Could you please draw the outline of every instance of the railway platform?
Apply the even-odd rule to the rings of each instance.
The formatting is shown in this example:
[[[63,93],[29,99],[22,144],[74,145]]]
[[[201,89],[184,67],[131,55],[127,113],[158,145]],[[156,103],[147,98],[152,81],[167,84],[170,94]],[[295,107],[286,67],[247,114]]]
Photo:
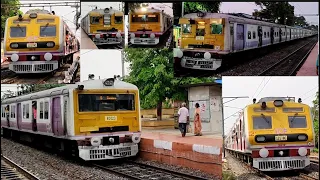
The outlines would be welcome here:
[[[140,148],[140,158],[151,161],[156,161],[172,165],[186,167],[199,170],[213,175],[222,179],[222,142],[223,140],[221,135],[203,132],[203,136],[194,136],[193,133],[187,133],[185,137],[181,137],[180,131],[174,128],[170,129],[144,129],[143,127]]]
[[[94,43],[83,30],[84,29],[80,28],[81,30],[81,49],[98,49],[98,48]]]
[[[314,47],[313,49],[302,66],[298,72],[297,71],[297,76],[317,76],[316,71],[316,64],[318,53],[318,42]]]

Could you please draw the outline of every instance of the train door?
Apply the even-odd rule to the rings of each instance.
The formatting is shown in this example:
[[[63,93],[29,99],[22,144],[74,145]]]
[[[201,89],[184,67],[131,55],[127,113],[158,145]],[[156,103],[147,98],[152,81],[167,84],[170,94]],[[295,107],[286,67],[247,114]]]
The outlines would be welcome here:
[[[240,131],[239,129],[240,133],[240,150],[243,150],[242,143],[242,130],[243,132],[242,126],[242,122],[240,118],[240,126],[239,127]]]
[[[234,24],[232,23],[230,23],[230,37],[229,35],[230,39],[230,51],[233,52],[234,48]]]
[[[242,24],[237,24],[237,28],[236,31],[237,35],[236,40],[236,50],[243,50],[244,48],[244,25]]]
[[[21,125],[22,120],[21,107],[21,103],[18,103],[17,106],[17,125],[18,129],[21,129],[20,125]]]
[[[271,27],[271,32],[270,33],[271,37],[270,35],[271,43],[272,45],[274,42],[274,29],[275,28]]]
[[[260,26],[258,26],[258,36],[259,42],[258,43],[258,47],[261,47],[262,45],[262,27]]]
[[[61,128],[62,119],[61,108],[61,104],[60,97],[56,97],[54,98],[53,99],[52,117],[52,128],[54,135],[58,135],[63,134],[63,132]]]
[[[32,101],[32,129],[33,131],[37,131],[37,103],[36,101]]]
[[[10,115],[11,117],[10,109],[10,105],[7,105],[6,108],[6,115],[7,127],[10,127]]]

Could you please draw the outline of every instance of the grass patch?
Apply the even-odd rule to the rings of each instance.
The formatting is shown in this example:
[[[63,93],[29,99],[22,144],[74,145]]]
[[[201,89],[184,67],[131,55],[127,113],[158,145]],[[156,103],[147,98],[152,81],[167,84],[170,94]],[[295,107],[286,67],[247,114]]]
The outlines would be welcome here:
[[[236,176],[230,171],[223,171],[222,174],[223,178],[221,179],[226,180],[236,180]]]

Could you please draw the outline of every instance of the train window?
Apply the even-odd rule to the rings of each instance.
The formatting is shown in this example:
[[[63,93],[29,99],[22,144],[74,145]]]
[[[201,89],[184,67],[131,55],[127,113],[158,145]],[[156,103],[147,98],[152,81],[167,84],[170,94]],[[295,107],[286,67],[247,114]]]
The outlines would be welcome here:
[[[256,39],[256,32],[254,30],[252,33],[252,39]]]
[[[259,117],[257,116],[252,118],[253,120],[253,129],[271,129],[272,127],[272,120],[270,116],[265,116],[264,115],[260,116]]]
[[[304,116],[290,116],[288,117],[289,127],[292,128],[306,128],[307,126],[306,117]]]
[[[21,26],[17,27],[10,27],[10,37],[26,37],[26,27],[22,27]]]
[[[79,112],[103,111],[122,111],[131,110],[129,111],[135,110],[135,106],[134,95],[132,94],[80,94],[78,95],[79,107]]]
[[[111,23],[111,15],[110,14],[106,14],[105,16],[104,14],[104,24],[106,25],[110,25]]]
[[[43,106],[43,102],[40,102],[40,119],[43,119],[43,111],[44,107]]]
[[[100,17],[96,17],[95,16],[91,17],[91,24],[99,24]]]
[[[44,105],[44,119],[49,119],[49,102],[45,102]]]
[[[190,34],[191,32],[191,24],[182,24],[182,33],[185,34]]]
[[[197,27],[196,30],[196,36],[204,36],[205,34],[205,25],[203,24],[197,24],[196,27]]]
[[[40,36],[43,37],[55,37],[56,35],[56,26],[40,26]]]
[[[24,104],[23,107],[23,117],[24,119],[28,119],[29,117],[29,104]]]
[[[251,39],[251,31],[248,31],[248,39]]]
[[[9,117],[14,118],[16,117],[16,110],[15,105],[12,105],[10,109],[11,111],[11,116]]]
[[[264,38],[266,38],[266,32],[264,32]]]
[[[275,112],[275,108],[264,108],[266,109],[258,108],[254,108],[254,112]]]
[[[270,37],[270,33],[268,31],[267,33],[267,37],[269,38]]]
[[[123,22],[123,17],[121,16],[115,16],[115,24],[122,24]]]
[[[223,25],[219,24],[211,24],[211,34],[222,34],[223,29]]]

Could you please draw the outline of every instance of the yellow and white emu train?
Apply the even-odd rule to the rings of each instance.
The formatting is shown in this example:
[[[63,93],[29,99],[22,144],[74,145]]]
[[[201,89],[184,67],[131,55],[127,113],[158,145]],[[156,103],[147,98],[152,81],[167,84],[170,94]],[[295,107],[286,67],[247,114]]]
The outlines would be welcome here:
[[[135,156],[138,152],[138,143],[140,142],[141,128],[140,117],[139,92],[137,87],[132,84],[117,80],[113,77],[105,80],[89,80],[76,84],[58,87],[34,93],[6,99],[2,101],[1,108],[1,126],[4,137],[17,138],[48,146],[57,150],[69,152],[85,160],[96,160],[121,158]]]
[[[225,140],[226,149],[243,160],[252,164],[254,168],[264,171],[282,171],[287,170],[302,169],[311,164],[309,158],[310,152],[315,146],[315,139],[314,126],[310,108],[308,105],[301,103],[300,97],[297,103],[294,98],[271,97],[261,98],[257,104],[254,99],[253,104],[247,106],[234,125]]]
[[[64,62],[72,62],[73,58],[73,54],[80,50],[79,42],[62,17],[59,16],[46,10],[28,10],[25,14],[12,17],[10,17],[6,20],[4,36],[4,55],[8,57],[10,70],[16,73],[46,73],[51,72],[59,68],[60,65]]]
[[[173,17],[167,14],[162,10],[158,10],[153,8],[142,8],[129,13],[129,27],[128,31],[130,36],[129,37],[129,41],[131,44],[138,45],[155,45],[159,44],[161,38],[165,36],[173,26]]]
[[[81,26],[84,31],[89,37],[96,45],[116,44],[120,44],[123,43],[124,35],[124,16],[123,12],[116,10],[112,9],[112,7],[108,8],[102,9],[97,9],[97,8],[91,11],[86,15],[84,17],[81,21]]]

